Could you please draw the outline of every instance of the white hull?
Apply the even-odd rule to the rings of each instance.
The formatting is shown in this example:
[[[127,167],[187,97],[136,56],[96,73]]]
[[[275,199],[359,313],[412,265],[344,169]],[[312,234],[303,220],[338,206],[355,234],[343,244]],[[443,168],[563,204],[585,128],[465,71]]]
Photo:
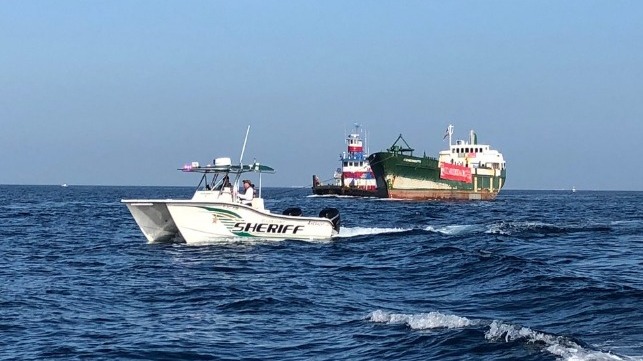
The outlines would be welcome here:
[[[221,202],[184,202],[174,201],[167,204],[167,208],[183,238],[188,243],[207,242],[240,237],[251,237],[280,240],[288,239],[311,240],[320,240],[329,239],[336,234],[331,220],[324,218],[292,216],[272,214],[268,211],[256,209],[246,205]]]
[[[149,242],[158,242],[169,241],[178,235],[179,231],[168,210],[166,204],[167,200],[123,200],[137,224]]]

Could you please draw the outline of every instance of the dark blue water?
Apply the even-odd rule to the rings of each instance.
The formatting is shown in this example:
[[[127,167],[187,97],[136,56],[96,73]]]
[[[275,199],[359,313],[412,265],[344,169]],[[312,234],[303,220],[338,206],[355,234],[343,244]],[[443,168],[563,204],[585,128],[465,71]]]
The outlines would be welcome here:
[[[267,207],[276,211],[297,205],[311,215],[328,206],[340,208],[343,226],[339,240],[315,243],[295,241],[209,244],[190,246],[183,244],[148,244],[120,198],[190,198],[193,188],[0,186],[0,360],[84,359],[165,360],[643,360],[643,192],[586,192],[504,191],[494,202],[437,202],[419,203],[373,199],[310,197],[307,189],[263,189]]]

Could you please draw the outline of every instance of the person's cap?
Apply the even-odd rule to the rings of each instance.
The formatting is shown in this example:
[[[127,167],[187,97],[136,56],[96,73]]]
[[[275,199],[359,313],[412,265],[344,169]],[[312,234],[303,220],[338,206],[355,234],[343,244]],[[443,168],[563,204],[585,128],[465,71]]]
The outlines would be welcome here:
[[[247,183],[251,185],[252,184],[250,180],[246,179],[241,182],[243,183]]]

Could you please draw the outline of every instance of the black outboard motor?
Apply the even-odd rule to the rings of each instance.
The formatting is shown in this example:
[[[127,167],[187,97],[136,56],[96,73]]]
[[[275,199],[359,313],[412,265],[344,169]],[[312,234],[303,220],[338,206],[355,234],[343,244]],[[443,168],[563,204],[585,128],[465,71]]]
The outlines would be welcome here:
[[[331,220],[334,229],[339,233],[340,229],[340,224],[341,222],[339,210],[335,208],[325,208],[320,212],[319,216]]]
[[[300,208],[296,207],[291,207],[293,208],[288,208],[285,210],[284,210],[282,214],[284,215],[293,216],[302,216],[302,211]]]

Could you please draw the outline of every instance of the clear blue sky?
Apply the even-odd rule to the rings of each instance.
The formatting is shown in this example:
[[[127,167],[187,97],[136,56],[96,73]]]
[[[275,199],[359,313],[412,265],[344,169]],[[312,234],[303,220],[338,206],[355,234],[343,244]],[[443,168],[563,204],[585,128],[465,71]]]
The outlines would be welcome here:
[[[643,190],[643,169],[638,144],[643,137],[643,1],[327,1],[116,1],[0,1],[0,184],[193,185],[198,179],[174,170],[189,161],[209,162],[220,155],[238,159],[247,124],[251,127],[245,158],[273,166],[278,174],[264,177],[264,186],[308,186],[314,173],[326,180],[339,165],[338,154],[345,149],[344,136],[356,121],[368,130],[370,152],[385,149],[401,134],[417,151],[435,155],[447,144],[441,139],[449,122],[454,125],[457,138],[465,138],[469,129],[475,129],[480,142],[490,144],[504,153],[508,169],[507,189],[558,189]]]

